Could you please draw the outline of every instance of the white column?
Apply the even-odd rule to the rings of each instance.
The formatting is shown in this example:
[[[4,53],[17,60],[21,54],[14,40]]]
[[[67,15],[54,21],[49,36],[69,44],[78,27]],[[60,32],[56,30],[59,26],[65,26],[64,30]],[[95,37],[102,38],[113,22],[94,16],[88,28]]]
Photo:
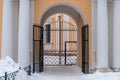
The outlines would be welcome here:
[[[59,51],[59,31],[58,31],[56,31],[56,50]],[[59,28],[58,16],[60,16],[60,14],[56,14],[56,21],[57,21],[56,25],[56,29],[58,30]]]
[[[12,0],[3,0],[3,12],[2,21],[3,19],[2,26],[2,58],[6,57],[7,56],[13,57],[12,56]]]
[[[113,4],[114,2],[114,8],[113,21],[113,68],[120,68],[120,60],[119,62],[120,58],[120,0],[114,0]]]
[[[71,31],[63,31],[63,48],[64,50],[65,41],[69,41],[69,32]],[[65,14],[63,16],[63,21],[70,23],[69,22],[69,16]],[[69,30],[70,25],[66,23],[63,23],[63,27],[65,27],[62,29]],[[67,50],[69,50],[69,44],[67,44]]]
[[[19,11],[19,26],[18,41],[18,61],[19,65],[25,67],[23,66],[28,66],[30,63],[29,64],[30,60],[30,50],[29,46],[30,48],[29,43],[29,33],[30,29],[29,31],[30,26],[30,22],[29,21],[30,16],[29,13],[30,15],[29,7],[30,9],[29,3],[30,5],[29,1],[31,0],[20,0]]]
[[[107,0],[97,0],[97,49],[96,64],[96,68],[104,68],[108,67],[108,22],[107,7]]]

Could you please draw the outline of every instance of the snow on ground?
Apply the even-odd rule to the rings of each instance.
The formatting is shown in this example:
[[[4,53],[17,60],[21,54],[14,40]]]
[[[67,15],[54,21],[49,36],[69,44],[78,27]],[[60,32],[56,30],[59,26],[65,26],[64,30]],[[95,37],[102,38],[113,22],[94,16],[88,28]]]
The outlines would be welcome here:
[[[17,74],[15,78],[15,80],[29,80],[29,78],[27,74],[24,70],[20,70]]]
[[[42,73],[37,73],[33,74],[30,78],[29,76],[29,80],[120,80],[120,72],[112,72],[102,73],[98,71],[93,74],[84,74],[81,72],[79,68],[75,67],[76,66],[68,67],[63,66],[61,67],[46,67],[44,72]]]
[[[83,75],[83,73],[81,73],[80,69],[76,67],[61,66],[59,66],[55,67],[57,66],[51,66],[49,67],[45,67],[44,72],[40,73],[36,74],[38,73],[33,74],[30,78],[29,76],[30,80],[75,80],[75,77]]]
[[[89,74],[81,76],[82,80],[120,80],[120,72],[112,72],[102,73],[98,71],[93,74]]]
[[[19,72],[18,72],[16,77],[15,80],[120,80],[120,72],[112,72],[102,73],[98,71],[93,74],[83,74],[79,68],[75,66],[48,66],[50,67],[45,67],[44,72],[40,73],[36,73],[31,75],[32,76],[28,76],[26,72],[23,70],[19,70]],[[15,71],[19,69],[19,65],[13,61],[10,57],[6,57],[5,59],[1,60],[0,61],[0,76],[4,75],[5,71],[6,72],[10,73]]]
[[[5,59],[1,60],[0,61],[0,76],[2,76],[6,73],[4,72],[10,73],[18,70],[19,69],[19,65],[13,61],[10,57],[7,56]]]

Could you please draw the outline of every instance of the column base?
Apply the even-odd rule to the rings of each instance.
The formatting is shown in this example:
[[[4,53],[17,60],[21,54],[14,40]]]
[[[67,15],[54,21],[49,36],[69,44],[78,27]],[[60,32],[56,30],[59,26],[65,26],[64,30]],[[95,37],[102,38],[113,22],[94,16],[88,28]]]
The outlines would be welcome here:
[[[120,68],[111,68],[113,72],[120,72]]]
[[[96,69],[90,69],[90,73],[92,74],[96,72]]]
[[[112,72],[112,71],[109,67],[105,67],[103,68],[96,68],[96,71],[102,72],[106,73],[104,72]]]

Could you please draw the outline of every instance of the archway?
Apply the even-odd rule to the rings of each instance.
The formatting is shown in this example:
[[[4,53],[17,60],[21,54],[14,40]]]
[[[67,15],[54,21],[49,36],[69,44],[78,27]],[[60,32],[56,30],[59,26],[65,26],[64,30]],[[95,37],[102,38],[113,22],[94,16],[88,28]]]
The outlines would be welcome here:
[[[82,34],[81,30],[82,32],[82,28],[85,24],[86,27],[86,22],[85,18],[80,10],[69,4],[61,3],[57,4],[53,5],[55,6],[51,6],[45,11],[44,12],[40,19],[40,25],[43,26],[47,18],[54,14],[59,13],[63,13],[68,15],[72,17],[74,20],[77,26],[78,30],[77,34],[78,34],[77,38],[78,36],[77,40],[78,42],[76,43],[78,43],[77,47],[79,48],[77,52],[78,52],[77,65],[78,66],[81,68],[82,68]],[[87,65],[88,63],[87,68],[89,64],[89,61],[87,61]],[[89,48],[88,50],[87,48],[88,51],[85,51],[89,53]],[[89,60],[88,58],[87,60]]]
[[[56,13],[64,13],[72,17],[77,24],[78,25],[79,22],[79,19],[80,19],[81,22],[83,25],[86,25],[87,24],[85,17],[83,14],[79,9],[71,5],[71,4],[68,4],[68,3],[57,3],[48,7],[43,13],[42,16],[40,16],[40,24],[43,25],[46,19],[52,15]],[[78,18],[79,17],[79,18]]]

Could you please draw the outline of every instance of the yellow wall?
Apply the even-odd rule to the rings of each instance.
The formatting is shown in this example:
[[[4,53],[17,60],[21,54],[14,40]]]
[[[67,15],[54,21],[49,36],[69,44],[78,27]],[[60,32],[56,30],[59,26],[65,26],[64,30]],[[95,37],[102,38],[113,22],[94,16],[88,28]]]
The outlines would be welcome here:
[[[45,10],[50,6],[60,2],[65,2],[71,4],[76,7],[80,9],[84,15],[88,24],[91,26],[91,22],[92,24],[91,19],[91,10],[92,12],[91,7],[91,0],[35,0],[34,4],[35,10],[34,8],[35,11],[34,18],[35,16],[34,20],[36,21],[33,21],[37,24],[39,24],[40,20],[40,18]]]
[[[61,30],[62,28],[61,35],[61,51],[64,51],[64,46],[65,42],[64,41],[64,32],[66,32],[62,30],[64,30],[64,21],[63,23],[64,19],[63,21],[64,16],[62,15],[65,15],[61,13]],[[56,32],[58,31],[51,31],[52,35],[52,43],[51,41],[52,47],[52,51],[56,51]],[[53,15],[46,20],[45,24],[50,22],[47,21],[51,18],[52,18],[52,30],[56,30],[56,22],[55,24],[56,18],[56,14]],[[73,19],[71,19],[73,18],[69,16],[69,23],[72,24],[68,26],[70,26],[70,30],[75,30],[75,27],[72,25],[75,25],[75,23]],[[70,35],[69,33],[69,39],[70,41],[74,41],[75,39],[75,32],[77,31],[69,31]],[[75,46],[74,45],[76,44],[72,43],[68,43],[70,44],[70,48],[69,46],[70,49],[68,50],[73,51],[75,50]],[[44,47],[48,45],[51,45],[49,44],[45,44],[45,46]]]
[[[70,31],[69,34],[69,39],[70,41],[74,41],[75,37],[74,39],[75,35],[74,37],[75,33],[75,31]],[[69,22],[71,23],[70,28],[70,30],[74,30],[75,26],[74,28],[73,26],[75,23],[71,17],[70,16]],[[69,47],[71,51],[74,51],[74,43],[70,43],[69,46],[71,47]]]
[[[1,57],[1,46],[2,34],[2,14],[3,4],[3,0],[0,0],[0,59]]]
[[[91,47],[92,45],[91,46],[92,42],[91,44],[92,40],[91,42],[92,36],[91,37],[92,33],[91,34],[92,27],[92,5],[91,0],[35,0],[34,5],[34,23],[36,24],[40,24],[40,18],[45,10],[49,8],[49,6],[54,5],[54,4],[63,2],[68,3],[76,7],[82,12],[85,17],[86,21],[89,26],[89,55],[91,55]],[[81,33],[81,29],[83,25],[83,23],[79,15],[78,20],[79,18],[78,29],[78,36],[79,34],[78,39],[79,40],[78,43],[79,45],[77,46],[81,49],[78,49],[78,54],[79,52],[78,56],[78,60],[81,62],[78,62],[78,66],[81,67],[82,67],[82,61],[81,63],[82,58],[81,60],[82,56],[82,48]],[[91,64],[91,56],[90,56],[89,60],[90,62],[89,67]]]
[[[56,47],[56,31],[52,31],[52,42],[53,46],[52,44],[52,50],[55,51]],[[53,20],[52,23],[53,21],[52,28],[54,30],[56,30],[56,22],[55,24],[56,19],[56,15],[54,15],[52,16]]]

